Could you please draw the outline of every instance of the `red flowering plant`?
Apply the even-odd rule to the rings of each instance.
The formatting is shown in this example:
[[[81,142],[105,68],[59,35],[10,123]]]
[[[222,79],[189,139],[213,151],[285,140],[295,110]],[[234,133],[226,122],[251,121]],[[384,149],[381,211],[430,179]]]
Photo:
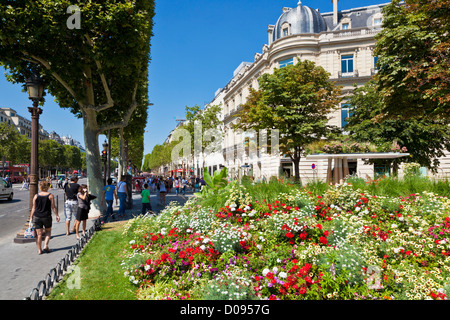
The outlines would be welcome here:
[[[211,265],[220,254],[214,248],[212,242],[199,234],[194,234],[178,233],[176,229],[171,229],[166,236],[159,234],[150,234],[145,238],[149,240],[145,250],[133,243],[132,250],[135,250],[134,256],[140,258],[133,268],[128,267],[129,275],[133,282],[137,280],[139,282],[146,283],[167,278],[176,278],[200,265]],[[170,239],[163,242],[162,239]],[[208,270],[207,274],[212,273]]]
[[[280,269],[278,267],[268,268],[264,268],[260,274],[256,274],[253,278],[255,283],[254,286],[258,296],[264,299],[283,299],[287,300],[296,299],[304,299],[309,296],[316,295],[319,288],[319,284],[321,280],[321,274],[315,265],[307,263],[300,267],[296,259],[293,259]]]

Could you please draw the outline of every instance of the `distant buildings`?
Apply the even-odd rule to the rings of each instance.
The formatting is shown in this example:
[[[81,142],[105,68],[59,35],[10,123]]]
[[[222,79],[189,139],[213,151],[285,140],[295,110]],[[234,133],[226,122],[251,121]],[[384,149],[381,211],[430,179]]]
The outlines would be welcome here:
[[[0,107],[0,123],[6,122],[10,125],[14,126],[17,131],[22,135],[24,135],[28,138],[31,138],[31,120],[28,119],[18,114],[14,109],[10,108]],[[49,133],[43,129],[42,125],[39,125],[39,140],[53,140],[63,145],[70,145],[75,146],[81,150],[79,151],[85,152],[85,150],[81,143],[71,137],[70,135],[61,137],[54,131]]]

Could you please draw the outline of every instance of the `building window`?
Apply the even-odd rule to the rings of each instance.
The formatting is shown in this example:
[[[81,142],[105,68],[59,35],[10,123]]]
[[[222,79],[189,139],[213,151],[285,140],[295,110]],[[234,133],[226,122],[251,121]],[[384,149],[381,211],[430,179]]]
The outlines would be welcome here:
[[[348,123],[348,119],[346,119],[352,116],[350,115],[354,114],[351,112],[351,105],[347,103],[343,103],[345,104],[341,104],[341,128],[344,128]]]
[[[289,34],[289,29],[288,28],[284,28],[283,31],[283,36],[288,36]]]
[[[349,23],[346,23],[342,24],[342,30],[348,30],[349,28]]]
[[[377,26],[381,26],[382,24],[382,18],[375,18],[374,21],[374,25]]]
[[[353,76],[353,55],[344,55],[346,56],[341,56],[341,67],[342,77],[349,76]]]
[[[294,58],[289,58],[291,59],[284,60],[279,62],[279,68],[281,68],[285,67],[289,65],[293,65],[294,64],[293,59]]]

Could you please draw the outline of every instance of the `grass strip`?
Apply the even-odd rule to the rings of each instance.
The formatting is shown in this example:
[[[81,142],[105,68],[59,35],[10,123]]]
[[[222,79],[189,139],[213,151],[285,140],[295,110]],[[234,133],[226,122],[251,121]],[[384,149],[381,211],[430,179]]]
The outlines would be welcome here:
[[[47,298],[47,300],[136,300],[136,287],[131,284],[123,274],[121,263],[123,259],[124,248],[127,243],[127,238],[122,233],[122,227],[125,222],[104,224],[101,231],[96,232],[73,265],[74,271],[66,274],[61,282],[55,287]]]

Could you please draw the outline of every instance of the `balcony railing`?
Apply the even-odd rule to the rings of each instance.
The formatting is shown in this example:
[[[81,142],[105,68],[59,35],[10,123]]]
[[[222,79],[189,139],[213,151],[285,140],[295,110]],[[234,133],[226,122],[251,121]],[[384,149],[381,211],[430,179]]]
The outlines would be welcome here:
[[[358,70],[354,70],[353,72],[343,72],[339,71],[338,74],[338,78],[350,78],[359,77],[359,75]]]

